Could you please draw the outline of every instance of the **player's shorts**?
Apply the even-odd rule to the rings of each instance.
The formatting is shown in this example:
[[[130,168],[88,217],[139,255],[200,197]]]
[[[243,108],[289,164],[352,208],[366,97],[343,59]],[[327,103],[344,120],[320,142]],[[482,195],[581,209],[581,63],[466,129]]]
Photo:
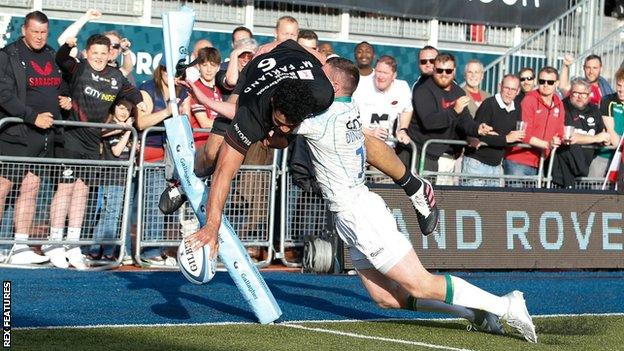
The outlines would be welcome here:
[[[336,231],[348,247],[353,265],[358,270],[374,268],[385,274],[412,250],[412,245],[405,235],[399,231],[395,218],[387,207],[384,201],[379,195],[367,190],[358,193],[352,202],[353,207],[336,213]]]
[[[231,120],[227,118],[218,116],[213,120],[213,125],[211,129],[211,134],[216,134],[221,136],[225,136],[227,129],[231,123]]]

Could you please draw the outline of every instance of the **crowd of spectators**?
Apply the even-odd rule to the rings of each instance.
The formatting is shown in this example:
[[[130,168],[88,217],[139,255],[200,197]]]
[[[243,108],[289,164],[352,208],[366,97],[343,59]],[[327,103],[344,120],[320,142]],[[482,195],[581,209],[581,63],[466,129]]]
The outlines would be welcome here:
[[[423,47],[414,58],[422,74],[410,88],[409,82],[397,78],[397,58],[377,52],[371,43],[364,41],[356,45],[352,56],[360,72],[359,84],[352,98],[358,107],[365,133],[385,141],[409,167],[412,152],[421,153],[429,139],[465,140],[467,145],[432,144],[425,149],[424,170],[444,173],[437,176],[437,185],[504,186],[501,175],[530,176],[537,175],[540,157],[547,157],[557,147],[553,181],[563,187],[572,187],[576,177],[604,177],[613,151],[624,131],[624,70],[620,69],[615,76],[615,91],[601,75],[602,64],[600,56],[590,55],[584,61],[584,77],[569,78],[569,67],[575,58],[565,57],[560,71],[553,67],[527,67],[504,76],[494,97],[481,89],[484,72],[483,63],[473,59],[460,68],[454,56],[430,46]],[[115,31],[91,35],[85,43],[78,43],[76,37],[86,23],[102,17],[98,10],[89,10],[58,38],[58,53],[48,45],[49,22],[45,14],[35,11],[25,17],[21,37],[0,51],[0,115],[19,117],[25,123],[4,125],[0,131],[0,156],[43,157],[92,160],[127,160],[132,146],[129,131],[78,127],[56,128],[53,121],[96,122],[136,128],[140,133],[172,116],[164,61],[156,67],[150,80],[140,83],[134,81],[130,41]],[[97,182],[100,176],[90,169],[68,165],[55,179],[55,191],[50,208],[50,238],[55,244],[43,246],[41,255],[26,245],[36,212],[36,202],[42,178],[51,176],[34,168],[18,169],[0,167],[0,222],[9,197],[14,194],[14,229],[16,244],[12,250],[11,264],[35,264],[49,261],[56,267],[86,269],[89,260],[113,260],[120,256],[132,263],[129,240],[125,252],[117,252],[114,246],[97,244],[85,249],[74,244],[84,236],[83,228],[91,192],[97,192],[98,220],[92,232],[94,241],[112,240],[119,229],[124,190],[136,193],[135,188],[125,189],[122,181]],[[224,103],[234,93],[239,74],[259,49],[251,31],[243,26],[232,31],[231,52],[226,56],[204,38],[193,43],[192,64],[185,72],[187,84],[175,87],[180,111],[188,115],[193,128],[224,129],[234,115],[231,105]],[[275,41],[297,40],[300,45],[319,51],[327,57],[336,56],[330,42],[319,42],[316,32],[300,29],[296,18],[284,15],[276,22]],[[249,233],[259,230],[262,214],[253,206],[258,202],[257,179],[251,175],[242,177],[234,201],[249,210],[248,223],[242,232]],[[149,163],[167,160],[164,133],[151,132],[145,140],[143,159]],[[272,162],[273,152],[261,143],[256,143],[246,155],[245,165],[266,165]],[[181,196],[170,168],[165,175],[168,186],[160,198]],[[166,252],[161,248],[147,248],[142,254],[150,262],[166,260]],[[161,235],[165,220],[161,218],[145,225],[146,237]],[[144,187],[158,187],[162,176],[153,173],[146,177]],[[193,135],[198,146],[206,142],[207,133],[198,132]],[[456,83],[457,72],[463,72],[465,83],[463,87]],[[456,172],[467,176],[461,179],[448,175]],[[581,148],[581,144],[607,148]],[[159,202],[158,193],[149,202]],[[156,209],[153,217],[164,216]],[[164,214],[170,213],[169,209],[160,207]]]

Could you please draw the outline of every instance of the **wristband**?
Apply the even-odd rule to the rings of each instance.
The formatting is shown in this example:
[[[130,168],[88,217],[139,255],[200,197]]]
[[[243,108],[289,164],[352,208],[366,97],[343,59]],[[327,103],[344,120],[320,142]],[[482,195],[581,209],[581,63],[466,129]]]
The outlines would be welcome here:
[[[400,128],[399,131],[406,131],[404,132],[408,133],[408,128]]]

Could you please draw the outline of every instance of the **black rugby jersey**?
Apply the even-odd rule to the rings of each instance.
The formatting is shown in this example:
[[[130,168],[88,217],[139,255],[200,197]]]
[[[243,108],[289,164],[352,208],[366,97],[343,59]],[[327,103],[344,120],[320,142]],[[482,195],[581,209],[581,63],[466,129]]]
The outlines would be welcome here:
[[[94,71],[86,60],[79,62],[69,56],[71,48],[64,44],[58,51],[56,59],[59,66],[69,77],[70,93],[72,100],[72,108],[69,119],[75,121],[102,123],[106,121],[110,109],[116,99],[126,99],[136,104],[143,100],[138,89],[130,84],[119,69],[107,66],[101,71]],[[66,149],[92,154],[100,154],[101,128],[66,128],[64,136],[64,145]]]
[[[311,98],[316,101],[315,114],[326,110],[331,104],[333,100],[333,88],[329,80],[321,69],[322,65],[320,61],[293,40],[288,40],[276,46],[269,52],[258,56],[248,63],[240,74],[234,94],[239,94],[237,110],[234,119],[226,132],[225,141],[244,155],[251,145],[256,142],[265,139],[274,126],[272,120],[271,97],[279,82],[285,79],[299,79],[309,83],[312,91]]]

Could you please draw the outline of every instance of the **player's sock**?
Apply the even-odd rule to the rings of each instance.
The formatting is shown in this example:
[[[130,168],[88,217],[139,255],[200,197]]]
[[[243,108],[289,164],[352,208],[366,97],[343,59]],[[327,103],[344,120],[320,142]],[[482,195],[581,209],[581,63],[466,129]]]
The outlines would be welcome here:
[[[477,287],[458,277],[447,274],[445,276],[447,289],[445,302],[449,304],[458,305],[482,310],[490,312],[498,316],[502,316],[507,312],[509,305],[509,300],[505,298],[494,295],[482,289]]]
[[[428,312],[436,312],[443,313],[452,314],[458,317],[473,321],[475,317],[474,311],[470,309],[460,305],[451,305],[441,301],[428,299],[417,299],[410,295],[408,298],[408,305],[406,309],[415,311]]]
[[[24,233],[15,233],[15,238],[16,242],[14,246],[14,250],[23,249],[27,249],[28,247],[26,243],[29,237],[29,235]]]
[[[405,174],[399,179],[394,181],[396,184],[402,187],[405,192],[408,196],[408,197],[413,195],[419,190],[422,185],[422,182],[416,176],[412,175],[410,171],[406,168]]]

